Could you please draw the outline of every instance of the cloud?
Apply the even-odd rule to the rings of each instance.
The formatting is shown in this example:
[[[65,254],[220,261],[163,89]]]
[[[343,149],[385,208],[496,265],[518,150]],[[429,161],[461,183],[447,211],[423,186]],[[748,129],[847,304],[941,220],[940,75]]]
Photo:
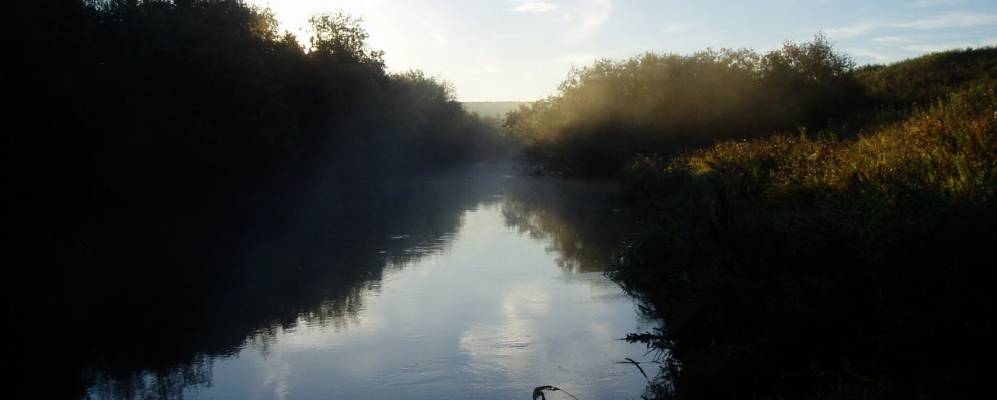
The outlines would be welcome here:
[[[855,25],[825,30],[824,33],[831,37],[838,38],[849,38],[864,35],[882,26],[875,23],[864,23]]]
[[[438,26],[432,19],[426,19],[422,21],[422,25],[426,32],[438,48],[443,48],[449,43],[449,39],[446,30]]]
[[[544,0],[513,0],[516,4],[509,11],[532,14],[554,14],[564,25],[565,32],[573,39],[583,39],[598,31],[609,19],[613,6],[613,0],[562,0],[558,1]]]
[[[932,18],[900,22],[870,22],[826,30],[825,33],[830,37],[842,39],[864,35],[879,29],[888,28],[923,30],[929,30],[983,26],[997,23],[997,14],[984,14],[964,12],[948,12]]]
[[[949,12],[935,18],[919,20],[903,23],[896,23],[891,25],[899,28],[922,29],[936,29],[955,28],[979,26],[997,24],[997,14],[982,14],[962,12]]]
[[[888,45],[906,45],[918,42],[912,38],[901,36],[886,36],[884,37],[878,37],[873,39],[873,41],[881,44]]]
[[[897,57],[887,55],[880,51],[876,51],[869,49],[852,47],[843,49],[849,54],[862,58],[866,59],[875,63],[884,63],[892,61]]]
[[[906,35],[886,36],[874,38],[871,41],[884,46],[897,54],[922,53],[927,53],[974,47],[983,47],[994,43],[994,39],[985,39],[977,41],[962,38],[958,35],[944,35],[942,36],[930,34],[915,34],[911,35]],[[855,54],[874,59],[878,62],[882,62],[873,54],[857,53]]]
[[[511,10],[513,11],[523,13],[528,13],[537,14],[546,13],[554,10],[558,8],[558,5],[554,3],[546,1],[529,1],[518,5]]]
[[[960,4],[965,2],[965,0],[921,0],[909,4],[910,6],[917,7],[924,7],[947,6],[951,6]]]
[[[613,4],[612,0],[584,0],[579,2],[572,10],[564,15],[564,19],[574,26],[576,36],[581,37],[586,37],[599,30],[608,20],[611,14],[613,8]]]

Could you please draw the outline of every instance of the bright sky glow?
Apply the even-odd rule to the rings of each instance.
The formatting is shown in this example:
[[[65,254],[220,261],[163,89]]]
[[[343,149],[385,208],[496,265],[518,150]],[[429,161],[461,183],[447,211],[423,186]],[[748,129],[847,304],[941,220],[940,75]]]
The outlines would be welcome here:
[[[453,83],[462,101],[535,100],[552,94],[572,66],[583,66],[600,57],[623,58],[649,50],[666,52],[687,53],[711,47],[773,49],[786,40],[805,40],[822,30],[840,49],[855,58],[860,64],[889,62],[943,49],[997,45],[997,0],[757,0],[751,1],[589,0],[249,0],[273,9],[284,29],[304,36],[309,15],[342,10],[364,18],[373,48],[385,51],[387,64],[392,71],[419,69]]]

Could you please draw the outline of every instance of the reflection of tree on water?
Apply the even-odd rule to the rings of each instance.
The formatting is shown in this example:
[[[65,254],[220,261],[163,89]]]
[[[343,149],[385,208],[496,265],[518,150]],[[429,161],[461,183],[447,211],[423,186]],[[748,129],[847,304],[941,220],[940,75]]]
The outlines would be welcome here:
[[[546,239],[552,241],[549,250],[558,254],[557,262],[561,268],[571,272],[597,272],[607,270],[625,227],[625,220],[616,214],[618,202],[616,190],[611,184],[535,180],[531,184],[512,187],[508,201],[503,203],[502,209],[506,224],[521,233],[537,239]]]
[[[179,243],[185,257],[169,268],[185,268],[186,282],[169,281],[145,288],[148,298],[130,297],[124,309],[145,309],[140,315],[105,306],[100,313],[100,322],[89,327],[94,336],[74,343],[88,370],[82,384],[91,387],[92,398],[183,398],[184,390],[211,384],[212,359],[235,355],[249,342],[265,353],[280,332],[292,329],[302,323],[345,329],[355,322],[368,292],[378,292],[385,267],[400,268],[425,256],[443,251],[460,227],[462,213],[488,196],[479,192],[489,189],[481,174],[469,172],[434,178],[389,179],[370,185],[339,181],[328,190],[271,207],[280,211],[243,225],[235,232],[216,231],[210,243]],[[174,292],[176,283],[185,285],[180,293]],[[159,301],[162,295],[175,301]],[[211,249],[200,254],[196,249]]]
[[[107,374],[94,373],[90,378],[93,382],[88,398],[105,399],[184,399],[184,391],[190,388],[211,385],[213,363],[210,357],[202,355],[195,355],[191,361],[174,367],[155,371],[149,371],[134,375],[129,379],[116,379]]]
[[[305,324],[344,330],[357,323],[367,295],[380,291],[383,274],[390,269],[400,269],[427,256],[445,252],[462,224],[465,210],[500,202],[508,226],[532,237],[550,240],[561,267],[570,272],[604,271],[608,263],[613,243],[617,243],[621,226],[612,212],[615,200],[613,188],[596,185],[521,178],[506,179],[494,173],[457,172],[446,177],[390,180],[371,186],[335,184],[329,192],[317,194],[274,208],[294,211],[241,226],[238,232],[218,233],[215,242],[183,245],[211,251],[209,257],[189,249],[177,263],[197,272],[181,292],[174,292],[175,281],[145,288],[149,298],[132,298],[124,308],[147,310],[138,314],[111,307],[102,308],[98,321],[87,327],[91,332],[73,343],[88,372],[81,385],[91,388],[92,398],[182,398],[185,391],[211,385],[212,360],[235,355],[247,345],[267,354],[281,333]],[[167,301],[155,300],[166,295]]]

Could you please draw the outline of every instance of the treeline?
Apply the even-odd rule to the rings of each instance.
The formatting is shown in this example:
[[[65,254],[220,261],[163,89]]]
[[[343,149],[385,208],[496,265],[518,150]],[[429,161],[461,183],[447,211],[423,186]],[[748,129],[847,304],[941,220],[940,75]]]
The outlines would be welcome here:
[[[12,118],[2,151],[6,187],[3,206],[17,237],[50,256],[92,252],[99,242],[111,247],[111,230],[137,237],[147,234],[174,235],[176,218],[207,219],[215,210],[242,207],[249,216],[258,205],[253,199],[294,196],[295,187],[335,177],[362,183],[390,173],[427,171],[472,162],[500,154],[504,142],[495,126],[463,111],[449,86],[419,72],[388,74],[381,53],[367,48],[367,35],[359,20],[343,14],[319,15],[310,20],[315,33],[306,49],[290,34],[280,35],[273,14],[235,0],[144,1],[128,0],[47,0],[12,4],[23,38],[15,42],[16,56],[6,57],[4,76]],[[65,260],[47,260],[41,264],[63,264]]]
[[[339,171],[362,175],[446,167],[485,158],[501,144],[496,129],[463,111],[450,86],[417,72],[388,74],[381,53],[370,49],[360,21],[342,14],[316,16],[311,20],[314,35],[306,49],[291,34],[280,35],[273,14],[235,0],[96,0],[92,1],[50,0],[14,4],[23,35],[17,54],[6,61],[16,133],[8,135],[3,158],[19,198],[61,209],[70,198],[81,216],[94,215],[94,210],[118,207],[122,203],[166,197],[181,201],[203,202],[205,193],[233,185],[271,184],[257,179],[276,174],[298,176]]]
[[[629,240],[613,276],[629,290],[644,299],[664,322],[662,331],[634,337],[660,349],[665,367],[648,394],[660,398],[971,398],[986,387],[986,366],[997,354],[991,338],[997,326],[993,289],[997,283],[992,251],[997,242],[997,48],[948,51],[890,65],[847,69],[839,79],[859,87],[845,113],[830,102],[826,114],[809,130],[755,131],[750,139],[723,139],[697,150],[678,152],[651,147],[625,165],[621,175],[647,229]],[[765,113],[772,105],[757,104],[758,113]]]
[[[601,60],[590,66],[574,70],[561,85],[558,94],[508,114],[505,124],[508,133],[526,146],[528,159],[550,171],[580,176],[613,176],[640,154],[673,154],[707,145],[719,139],[756,137],[805,126],[820,127],[845,124],[849,115],[866,102],[863,89],[853,74],[854,64],[851,59],[833,51],[831,44],[820,34],[812,42],[788,43],[781,48],[764,54],[749,50],[709,50],[689,55],[649,53],[623,61]]]

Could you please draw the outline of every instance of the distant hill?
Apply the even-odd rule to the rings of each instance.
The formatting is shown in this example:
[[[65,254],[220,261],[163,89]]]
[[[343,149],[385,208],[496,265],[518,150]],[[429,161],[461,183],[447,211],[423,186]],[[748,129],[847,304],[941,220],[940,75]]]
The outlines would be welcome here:
[[[529,104],[529,102],[463,102],[462,105],[468,112],[476,113],[485,117],[493,117],[502,118],[510,111],[517,109],[520,105]]]

